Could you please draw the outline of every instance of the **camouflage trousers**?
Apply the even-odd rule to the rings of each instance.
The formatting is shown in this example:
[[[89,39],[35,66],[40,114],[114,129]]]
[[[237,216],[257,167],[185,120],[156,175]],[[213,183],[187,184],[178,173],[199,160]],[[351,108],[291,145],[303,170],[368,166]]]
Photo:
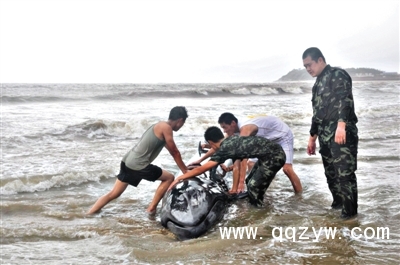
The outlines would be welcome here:
[[[274,178],[276,174],[284,165],[286,160],[286,156],[283,150],[275,153],[273,157],[268,157],[265,159],[259,159],[255,165],[246,179],[246,183],[249,196],[250,203],[258,207],[263,205],[264,195],[269,186]]]
[[[357,204],[358,199],[357,180],[355,173],[357,166],[357,157],[358,139],[357,132],[346,132],[346,144],[340,145],[334,142],[334,137],[332,137],[327,141],[323,137],[319,138],[320,151],[325,171],[325,175],[327,179],[328,186],[332,194],[333,198],[332,208],[342,208],[342,216],[344,218],[353,216],[357,214],[358,202]]]

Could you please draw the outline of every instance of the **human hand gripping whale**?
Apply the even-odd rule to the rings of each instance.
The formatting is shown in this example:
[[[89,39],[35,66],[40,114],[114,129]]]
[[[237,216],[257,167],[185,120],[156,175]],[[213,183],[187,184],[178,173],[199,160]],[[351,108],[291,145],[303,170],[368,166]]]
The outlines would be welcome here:
[[[209,170],[217,165],[218,165],[218,163],[213,161],[209,161],[203,165],[195,167],[184,174],[176,178],[170,185],[167,191],[169,191],[179,182],[184,180],[185,179],[197,176]]]
[[[189,173],[193,173],[190,171],[193,171],[194,168],[188,168],[188,171],[184,174],[175,178],[173,182],[169,186],[167,191],[170,191],[174,186],[180,182],[181,182],[185,179],[195,176],[197,175],[193,175]]]

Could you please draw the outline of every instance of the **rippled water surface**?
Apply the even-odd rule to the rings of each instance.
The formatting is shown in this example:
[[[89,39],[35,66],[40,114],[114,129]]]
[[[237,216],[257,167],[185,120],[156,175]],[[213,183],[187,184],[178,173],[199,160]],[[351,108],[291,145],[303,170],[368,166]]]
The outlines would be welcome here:
[[[286,264],[398,264],[400,246],[399,137],[399,100],[400,82],[354,82],[353,86],[360,139],[358,163],[359,215],[354,221],[344,221],[339,218],[340,211],[330,209],[331,197],[324,175],[320,155],[310,157],[305,153],[311,116],[311,83],[231,84],[161,84],[157,85],[105,84],[2,84],[2,114],[1,227],[1,264],[8,264]],[[208,126],[215,125],[220,114],[228,110],[238,116],[265,114],[278,116],[290,126],[295,136],[294,168],[302,182],[304,190],[299,196],[294,194],[289,180],[282,172],[278,173],[266,194],[264,209],[254,209],[242,200],[230,205],[223,220],[205,236],[187,241],[179,241],[167,230],[161,226],[159,216],[150,221],[144,212],[158,184],[142,181],[138,188],[129,187],[121,197],[108,205],[98,214],[89,217],[84,214],[99,197],[112,189],[121,158],[135,143],[147,127],[160,120],[167,120],[170,108],[180,105],[187,106],[189,117],[183,128],[174,134],[176,143],[186,162],[196,153],[198,142]],[[224,227],[257,227],[256,239],[223,239],[219,231]],[[154,163],[174,173],[178,171],[177,165],[164,149]],[[326,239],[324,233],[317,239],[312,229],[336,228],[335,238]],[[389,238],[371,237],[381,226],[390,230]],[[287,232],[288,238],[276,239],[279,229]],[[297,233],[294,240],[290,233],[295,228]]]

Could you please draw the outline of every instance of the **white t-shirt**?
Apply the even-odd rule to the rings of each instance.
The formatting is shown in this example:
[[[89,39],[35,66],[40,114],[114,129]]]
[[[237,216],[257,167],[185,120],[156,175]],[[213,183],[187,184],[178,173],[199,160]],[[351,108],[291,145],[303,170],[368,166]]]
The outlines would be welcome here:
[[[270,140],[280,145],[283,149],[286,155],[286,163],[293,164],[293,135],[291,130],[288,125],[281,120],[277,117],[273,116],[259,116],[249,119],[238,119],[238,126],[240,130],[244,125],[253,124],[258,127],[258,131],[256,135]],[[252,158],[248,160],[255,162],[258,160]]]
[[[258,131],[256,135],[262,137],[266,138],[274,142],[278,142],[285,138],[293,138],[293,135],[288,125],[281,120],[277,117],[273,116],[257,116],[257,117],[245,120],[238,120],[238,126],[240,130],[244,125],[253,124],[258,127]]]

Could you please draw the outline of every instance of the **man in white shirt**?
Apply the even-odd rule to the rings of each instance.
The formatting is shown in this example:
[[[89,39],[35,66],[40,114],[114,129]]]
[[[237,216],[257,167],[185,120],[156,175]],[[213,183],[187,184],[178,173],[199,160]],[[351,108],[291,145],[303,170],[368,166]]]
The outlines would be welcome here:
[[[238,133],[241,136],[258,136],[263,137],[281,145],[286,155],[286,161],[283,167],[283,171],[288,177],[292,184],[294,190],[297,194],[302,191],[302,186],[299,178],[293,169],[293,135],[288,125],[278,118],[274,116],[258,116],[244,121],[240,121],[231,113],[225,112],[219,117],[218,122],[228,137]],[[233,171],[233,184],[230,193],[239,193],[244,191],[244,186],[248,160],[246,158],[241,161],[235,161],[233,166],[223,169],[227,171]],[[196,162],[199,163],[201,162],[213,154],[215,150],[211,150]],[[250,169],[256,160],[257,159],[250,159]]]

